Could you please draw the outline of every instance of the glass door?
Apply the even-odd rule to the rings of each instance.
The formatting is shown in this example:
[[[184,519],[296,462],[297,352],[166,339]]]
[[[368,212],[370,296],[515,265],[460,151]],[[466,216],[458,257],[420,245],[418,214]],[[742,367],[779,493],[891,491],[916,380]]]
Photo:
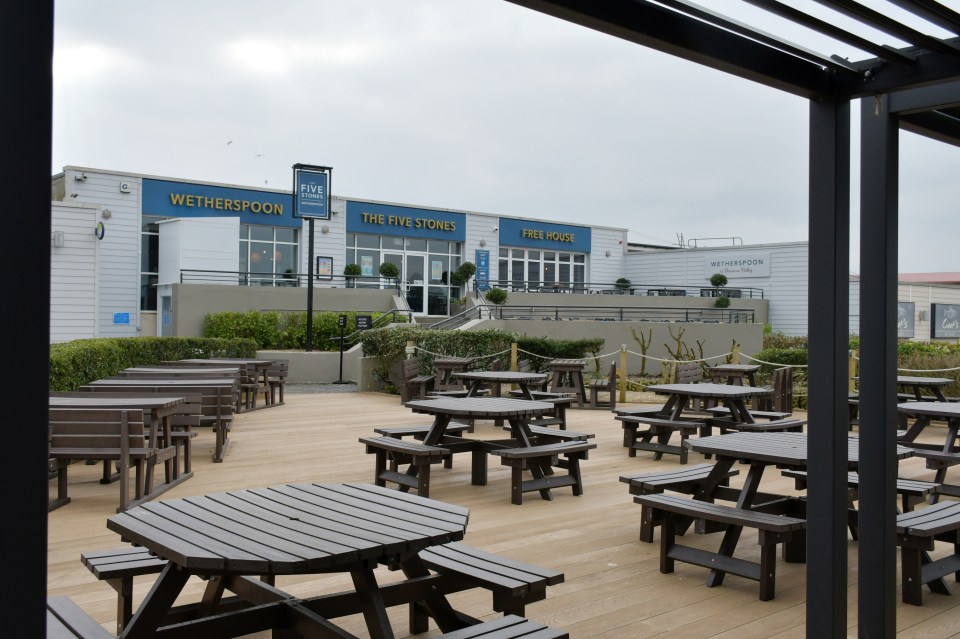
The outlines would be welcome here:
[[[422,254],[408,253],[405,256],[405,268],[403,272],[403,278],[406,301],[413,315],[424,315],[426,299],[426,279],[425,275],[426,255]]]
[[[394,253],[383,253],[383,263],[390,263],[396,265],[399,274],[400,282],[404,282],[403,277],[404,270],[403,266],[404,262],[403,255]],[[392,280],[384,280],[382,286],[385,288],[393,288],[396,283]]]

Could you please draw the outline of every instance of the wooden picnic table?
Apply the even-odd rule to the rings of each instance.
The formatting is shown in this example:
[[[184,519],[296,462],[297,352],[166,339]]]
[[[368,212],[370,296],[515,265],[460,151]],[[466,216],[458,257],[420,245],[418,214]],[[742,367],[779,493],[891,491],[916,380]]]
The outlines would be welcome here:
[[[689,404],[691,398],[695,398],[708,405],[712,403],[721,404],[729,408],[731,421],[752,424],[755,420],[747,406],[747,401],[756,396],[773,394],[771,389],[757,387],[712,383],[685,383],[681,384],[662,384],[649,386],[647,390],[669,397],[660,412],[669,414],[671,420],[680,421],[684,410]]]
[[[210,367],[227,366],[239,366],[241,370],[241,391],[247,394],[246,404],[249,409],[257,409],[257,395],[268,390],[270,386],[269,379],[269,370],[275,360],[255,358],[236,358],[222,357],[220,358],[192,358],[177,360],[165,361],[164,364],[172,366],[185,365]],[[271,406],[270,402],[265,402],[264,407]],[[241,405],[239,402],[236,408],[241,409]]]
[[[755,373],[760,370],[760,365],[730,364],[722,364],[713,366],[707,369],[713,383],[724,383],[734,385],[756,386]]]
[[[483,397],[457,398],[440,397],[435,399],[410,401],[405,405],[415,412],[433,415],[434,421],[423,441],[425,445],[446,448],[452,453],[473,452],[471,481],[472,485],[487,485],[487,470],[486,455],[496,448],[533,448],[536,444],[536,436],[531,432],[529,420],[555,410],[554,403],[513,398]],[[444,432],[454,417],[460,420],[497,419],[507,420],[511,431],[511,439],[483,440],[450,435]],[[551,469],[535,459],[530,459],[529,469],[534,478],[538,480],[551,473]],[[552,500],[551,491],[547,488],[539,492],[544,500]],[[406,473],[416,475],[417,469],[412,465]]]
[[[116,409],[139,409],[151,418],[149,447],[166,448],[173,445],[171,434],[170,418],[179,413],[185,397],[152,395],[126,395],[122,397],[106,397],[99,393],[73,393],[67,394],[49,393],[49,408]],[[154,481],[154,459],[147,466],[146,485],[154,487],[147,499],[163,493],[193,476],[189,460],[184,460],[184,472],[180,473],[180,460],[175,457],[165,461],[165,482]],[[109,483],[115,480],[108,461],[104,461],[103,476],[100,483]]]
[[[897,386],[909,389],[913,394],[913,399],[918,402],[925,401],[949,402],[943,392],[943,388],[955,381],[954,379],[922,376],[899,376],[898,374],[896,381]],[[859,377],[854,377],[854,381],[859,381]]]
[[[119,377],[97,380],[80,387],[79,391],[92,392],[112,392],[119,391],[135,393],[159,393],[194,392],[198,389],[209,389],[209,395],[217,395],[217,401],[209,405],[210,414],[204,413],[212,422],[216,435],[213,460],[218,463],[224,461],[229,445],[229,432],[232,421],[233,410],[239,391],[237,378],[202,378],[180,377],[154,378]],[[219,401],[220,397],[230,401],[226,402]]]
[[[934,482],[945,484],[947,468],[960,463],[960,447],[957,440],[960,435],[960,403],[935,401],[911,401],[898,404],[898,414],[914,419],[913,424],[908,425],[906,432],[898,438],[898,442],[917,450],[917,455],[927,458],[927,467],[936,470]],[[918,437],[934,419],[946,421],[947,425],[944,435],[944,444],[916,442]],[[941,488],[942,494],[960,496],[960,487],[945,485]],[[930,503],[936,503],[940,494],[930,495]]]
[[[493,397],[502,397],[502,392],[501,388],[503,384],[517,384],[525,399],[534,400],[529,389],[530,384],[542,383],[546,378],[545,374],[525,372],[503,371],[459,371],[451,374],[455,378],[469,382],[467,397],[474,397],[486,384],[493,387],[492,393]]]
[[[473,357],[443,357],[435,359],[432,363],[436,376],[434,391],[460,390],[464,385],[453,378],[453,373],[465,371],[477,360]]]
[[[421,601],[431,609],[446,632],[476,622],[457,615],[438,586],[443,580],[431,577],[417,552],[464,538],[469,513],[466,508],[365,484],[300,483],[224,492],[143,504],[107,519],[107,529],[169,561],[122,635],[126,639],[156,636],[240,636],[272,629],[297,629],[297,636],[354,637],[328,620],[357,612],[363,615],[371,637],[394,637],[385,607]],[[305,575],[337,572],[351,575],[355,590],[306,599],[285,592],[271,585],[277,575]],[[202,576],[208,583],[202,606],[174,606],[177,597],[191,576]],[[380,586],[373,571],[378,564],[401,567],[409,579]],[[250,603],[242,608],[221,600],[225,588]]]
[[[805,502],[799,499],[759,493],[759,485],[766,468],[772,466],[783,469],[805,470],[807,466],[808,454],[808,439],[806,433],[782,432],[739,432],[688,440],[685,444],[690,450],[715,457],[716,461],[710,473],[694,494],[695,499],[711,502],[717,499],[736,501],[736,508],[750,510],[755,504],[762,503],[765,512],[775,511],[779,500],[781,514],[798,514],[805,518]],[[732,556],[743,527],[730,525],[726,530],[718,552],[716,566],[722,566],[726,557]],[[741,489],[723,486],[734,463],[749,463],[749,470]],[[859,464],[859,438],[851,435],[848,439],[847,452],[848,470],[856,471]],[[785,558],[789,561],[805,561],[805,549],[802,542],[785,548]],[[712,570],[707,581],[708,586],[719,585],[723,580],[725,572],[719,568]],[[915,454],[909,447],[898,445],[895,453],[898,460],[907,458]]]
[[[583,408],[586,404],[586,396],[583,379],[583,371],[586,365],[586,359],[553,359],[546,364],[546,368],[552,372],[552,378],[550,392],[555,393],[572,393],[576,398],[578,407]]]

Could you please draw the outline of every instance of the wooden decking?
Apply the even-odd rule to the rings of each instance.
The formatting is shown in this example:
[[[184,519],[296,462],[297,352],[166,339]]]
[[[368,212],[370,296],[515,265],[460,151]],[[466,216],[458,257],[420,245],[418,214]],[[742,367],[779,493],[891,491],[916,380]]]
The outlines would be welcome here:
[[[557,490],[551,503],[530,495],[521,506],[510,504],[510,468],[491,457],[487,487],[470,486],[470,460],[457,457],[453,469],[434,469],[430,497],[469,507],[470,515],[466,544],[564,572],[566,580],[550,589],[546,600],[527,607],[527,617],[568,630],[573,638],[619,639],[657,636],[734,638],[805,637],[805,575],[803,564],[778,563],[776,598],[768,602],[757,601],[755,582],[729,575],[718,589],[705,587],[706,570],[680,563],[673,574],[658,573],[659,544],[639,543],[640,510],[618,478],[622,474],[679,467],[674,457],[655,462],[647,452],[628,458],[621,425],[609,411],[569,410],[568,423],[571,430],[595,433],[598,446],[583,463],[584,496],[573,497],[568,490]],[[429,419],[401,407],[399,397],[367,393],[297,394],[287,392],[285,406],[235,415],[228,463],[212,464],[213,432],[203,428],[194,442],[194,477],[163,495],[168,498],[295,481],[373,481],[374,463],[357,438],[373,435],[373,428],[428,423]],[[114,629],[116,594],[107,584],[98,581],[80,563],[80,552],[119,546],[122,542],[104,523],[116,508],[116,487],[99,485],[100,466],[71,466],[69,491],[74,501],[48,515],[48,594],[70,596],[108,629]],[[901,605],[897,591],[897,636],[936,639],[960,634],[960,587],[952,597],[925,593],[922,607]],[[280,578],[277,585],[302,597],[351,588],[348,576],[324,575],[308,578]],[[857,636],[857,544],[849,541],[849,636]],[[454,596],[459,607],[476,616],[491,618],[488,595],[470,592]],[[901,477],[933,479],[920,458],[901,463]],[[765,475],[763,490],[792,493],[794,481],[771,474]],[[755,559],[760,555],[752,532],[746,532],[737,555]],[[407,636],[406,609],[396,608],[390,614],[398,637]],[[685,543],[715,549],[719,534],[687,536]],[[473,437],[503,437],[491,422],[478,422]],[[344,626],[359,637],[367,637],[362,618],[345,619]],[[183,601],[198,600],[204,584],[198,580],[186,587]],[[150,577],[136,580],[134,606],[147,591]],[[381,568],[377,577],[386,583],[396,576]],[[690,463],[702,463],[701,455],[691,454]],[[941,544],[934,556],[945,554],[947,545]],[[947,474],[956,483],[958,470]],[[936,426],[932,436],[943,438]],[[745,473],[731,481],[737,486]]]

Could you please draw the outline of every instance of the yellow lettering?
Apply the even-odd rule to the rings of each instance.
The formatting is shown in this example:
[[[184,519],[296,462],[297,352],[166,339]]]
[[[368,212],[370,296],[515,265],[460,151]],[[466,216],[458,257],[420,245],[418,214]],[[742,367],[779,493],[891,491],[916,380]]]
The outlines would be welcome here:
[[[276,216],[277,215],[283,215],[283,205],[281,204],[274,204],[274,208]]]
[[[210,197],[204,197],[202,206],[206,208],[212,208],[214,205],[214,198]]]
[[[224,209],[223,205],[224,201],[223,198],[216,198],[215,201],[215,208],[218,209]]]
[[[170,199],[172,204],[178,206],[183,205],[184,199],[183,194],[174,193],[170,193]]]
[[[194,205],[194,196],[191,195],[187,195],[185,199],[186,206],[191,207],[195,206]]]

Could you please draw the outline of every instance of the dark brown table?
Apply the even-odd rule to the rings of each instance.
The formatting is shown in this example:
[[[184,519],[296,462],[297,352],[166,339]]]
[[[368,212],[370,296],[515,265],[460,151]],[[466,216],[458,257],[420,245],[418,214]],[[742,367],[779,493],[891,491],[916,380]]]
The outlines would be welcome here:
[[[760,370],[760,365],[728,364],[722,364],[713,366],[707,369],[713,383],[724,383],[734,385],[756,386],[755,373]]]
[[[960,446],[958,446],[958,435],[960,435],[960,403],[935,401],[911,401],[898,404],[898,414],[914,420],[913,424],[909,424],[905,434],[898,438],[899,442],[917,450],[917,455],[926,458],[927,467],[936,470],[934,482],[945,484],[947,468],[960,463]],[[917,438],[931,423],[935,419],[945,421],[947,425],[944,435],[944,444],[916,442]],[[942,489],[944,494],[960,497],[960,487],[945,485]],[[936,503],[940,494],[930,495],[930,503]]]
[[[426,445],[445,447],[453,453],[472,452],[472,469],[471,484],[476,485],[487,485],[487,456],[492,448],[529,447],[535,445],[535,437],[530,430],[529,419],[541,416],[556,409],[552,403],[514,398],[481,397],[459,398],[440,397],[435,399],[410,401],[405,405],[415,412],[433,415],[434,421],[423,441]],[[509,424],[512,438],[499,440],[482,440],[449,435],[444,432],[454,417],[463,421],[474,419],[506,420]],[[530,471],[537,480],[552,471],[531,461]],[[553,498],[548,488],[540,492],[542,498],[549,500]],[[414,477],[417,473],[417,467],[412,465],[406,472]]]
[[[738,508],[749,509],[761,501],[767,513],[780,504],[784,513],[798,513],[805,518],[804,502],[798,499],[760,493],[758,489],[765,469],[770,466],[785,469],[805,470],[807,466],[808,439],[806,433],[780,432],[739,432],[690,440],[685,443],[689,450],[716,457],[716,464],[693,497],[711,502],[716,499],[735,500]],[[750,467],[741,489],[726,487],[722,485],[733,464],[748,463]],[[731,556],[743,529],[737,526],[729,526],[724,536],[717,554]],[[859,464],[859,437],[848,437],[848,470],[855,471]],[[804,561],[806,549],[795,546],[785,549],[785,558],[789,561]],[[713,570],[707,580],[707,586],[720,585],[725,573],[721,570]],[[914,454],[910,448],[898,445],[896,449],[896,459],[904,459]]]
[[[684,383],[682,384],[662,384],[649,386],[646,390],[669,396],[661,412],[669,414],[672,420],[680,420],[684,410],[690,403],[691,398],[699,399],[705,405],[724,405],[730,410],[730,418],[735,422],[756,423],[747,406],[747,401],[756,396],[772,394],[772,389],[716,383]]]
[[[195,389],[210,389],[210,395],[216,395],[218,401],[210,407],[216,438],[213,460],[218,463],[224,461],[229,442],[229,432],[238,391],[238,378],[197,378],[187,377],[145,378],[127,377],[97,380],[80,387],[80,391],[102,392],[115,392],[119,391],[136,393],[141,391],[145,394],[154,393],[196,392]],[[218,400],[221,398],[229,400],[229,406]]]
[[[241,490],[146,503],[107,519],[107,529],[169,561],[121,636],[125,639],[160,636],[234,637],[273,629],[292,632],[281,636],[354,637],[328,620],[353,613],[362,613],[371,637],[387,639],[394,636],[385,607],[420,601],[439,612],[447,631],[465,625],[443,595],[430,586],[430,573],[416,554],[422,549],[463,539],[469,514],[466,508],[366,484],[328,484],[302,483]],[[304,575],[323,573],[348,573],[355,589],[304,600],[270,585],[277,575]],[[202,604],[175,606],[175,602],[191,575],[208,580]],[[402,567],[409,580],[380,586],[373,571],[378,564]],[[238,594],[239,603],[223,600],[224,589]]]
[[[50,393],[48,405],[52,408],[116,409],[141,409],[150,420],[150,447],[166,448],[172,445],[170,418],[178,413],[184,402],[184,397],[165,396],[148,394],[117,397],[107,397],[100,393],[78,393],[64,394]],[[154,482],[155,459],[151,461],[146,470],[147,478],[146,484],[153,487],[148,498],[152,498],[189,479],[193,474],[189,460],[184,460],[184,472],[180,473],[180,460],[175,457],[165,461],[165,482]],[[104,461],[103,477],[100,483],[108,483],[114,480],[109,461]],[[189,427],[184,428],[189,433]]]
[[[434,360],[432,363],[436,376],[434,389],[438,391],[459,390],[463,387],[462,383],[456,381],[453,377],[453,373],[466,371],[477,359],[473,357],[442,357]]]
[[[504,384],[517,384],[525,399],[534,400],[529,389],[530,384],[542,383],[546,378],[545,374],[525,372],[503,371],[478,371],[468,372],[463,371],[451,373],[454,378],[469,382],[467,397],[475,397],[485,384],[493,387],[492,393],[493,397],[502,397],[501,387]]]
[[[165,365],[176,366],[182,364],[186,366],[190,365],[197,366],[237,366],[241,368],[241,384],[245,385],[249,390],[248,404],[251,409],[257,409],[257,394],[269,388],[269,370],[275,361],[269,359],[249,358],[235,358],[223,357],[206,359],[200,358],[194,358],[164,362]],[[270,406],[269,402],[265,402],[265,407]],[[238,411],[242,405],[238,402]]]
[[[552,359],[546,366],[552,373],[550,392],[555,393],[571,393],[575,395],[578,407],[583,408],[586,404],[586,396],[583,379],[583,371],[586,365],[586,359]]]

